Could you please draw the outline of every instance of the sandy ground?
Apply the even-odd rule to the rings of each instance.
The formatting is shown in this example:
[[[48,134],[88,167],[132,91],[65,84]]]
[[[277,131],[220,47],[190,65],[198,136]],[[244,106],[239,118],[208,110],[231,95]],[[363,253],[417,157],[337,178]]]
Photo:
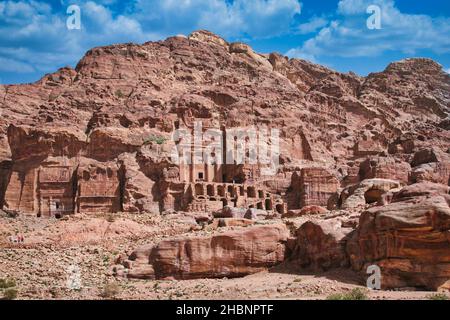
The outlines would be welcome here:
[[[348,292],[357,287],[365,289],[357,284],[362,282],[358,275],[349,270],[335,270],[321,274],[311,274],[279,268],[235,279],[208,279],[177,281],[128,280],[114,277],[112,273],[112,266],[118,254],[130,253],[137,245],[154,242],[174,235],[189,233],[192,225],[189,220],[170,217],[121,214],[112,219],[110,215],[87,216],[77,215],[66,220],[46,219],[22,216],[15,218],[0,217],[0,278],[12,278],[16,281],[19,299],[105,299],[102,295],[106,287],[114,287],[112,296],[117,299],[319,299],[325,299],[331,294]],[[430,292],[407,291],[366,291],[370,299],[426,299]],[[10,236],[23,235],[24,243],[11,243]]]

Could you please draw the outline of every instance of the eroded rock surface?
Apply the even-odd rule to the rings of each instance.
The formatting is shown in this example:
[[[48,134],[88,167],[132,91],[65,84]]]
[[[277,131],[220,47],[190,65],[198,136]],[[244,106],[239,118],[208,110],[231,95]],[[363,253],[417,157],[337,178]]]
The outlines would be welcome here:
[[[392,203],[368,209],[361,216],[358,229],[348,243],[348,251],[353,268],[357,270],[364,270],[368,265],[375,264],[381,268],[382,274],[382,279],[381,283],[384,288],[391,288],[414,287],[433,290],[450,287],[449,279],[450,273],[450,244],[449,233],[450,223],[449,192],[450,188],[430,183],[423,183],[406,187],[395,195]]]
[[[32,84],[0,86],[0,208],[14,215],[26,214],[45,218],[84,213],[92,215],[122,212],[164,215],[170,221],[186,220],[189,230],[201,233],[207,227],[226,230],[222,234],[168,240],[137,249],[129,263],[132,277],[163,278],[233,277],[263,270],[285,259],[287,237],[297,239],[296,255],[300,266],[328,269],[351,263],[354,269],[361,270],[369,263],[380,263],[385,271],[385,287],[418,286],[428,288],[448,287],[448,187],[450,183],[450,77],[438,63],[428,59],[408,59],[392,63],[383,71],[361,77],[353,73],[341,73],[304,60],[288,58],[276,53],[260,54],[244,43],[230,43],[207,31],[196,31],[187,37],[179,36],[156,42],[112,45],[90,49],[74,68],[63,68]],[[183,147],[191,150],[192,142],[174,139],[173,133],[178,129],[193,132],[200,121],[203,133],[208,129],[223,130],[254,127],[279,130],[279,165],[273,170],[258,164],[218,164],[196,165],[179,163],[173,153]],[[298,236],[288,235],[284,225],[250,226],[256,224],[280,218],[299,217],[305,225],[297,226]],[[330,217],[347,215],[332,229]],[[258,142],[258,148],[268,146]]]
[[[130,267],[127,276],[133,278],[162,279],[166,278],[183,279],[228,277],[238,277],[261,271],[278,264],[285,259],[285,246],[289,233],[285,225],[281,224],[249,227],[234,231],[228,231],[223,233],[200,237],[184,237],[163,241],[154,246],[144,246],[136,249],[131,255],[125,265]]]

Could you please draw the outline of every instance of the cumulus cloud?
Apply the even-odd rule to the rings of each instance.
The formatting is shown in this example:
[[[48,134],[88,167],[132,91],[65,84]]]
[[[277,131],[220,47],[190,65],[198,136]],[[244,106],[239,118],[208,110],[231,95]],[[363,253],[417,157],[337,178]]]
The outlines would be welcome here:
[[[56,68],[67,65],[73,65],[81,58],[85,51],[95,46],[121,42],[142,42],[154,39],[158,36],[143,32],[139,22],[133,19],[122,15],[114,16],[108,8],[100,4],[90,1],[78,1],[81,11],[81,30],[69,30],[66,25],[66,20],[68,16],[66,12],[67,6],[62,2],[62,9],[56,10],[47,4],[31,0],[14,1],[10,0],[1,3],[0,10],[0,41],[2,45],[0,49],[0,64],[4,66],[0,70],[7,72],[29,73],[35,71],[42,75],[47,72],[54,72]]]
[[[298,33],[301,34],[306,34],[313,33],[320,29],[324,27],[328,24],[328,20],[326,19],[327,18],[314,16],[315,17],[310,18],[308,22],[299,25],[298,28]]]
[[[7,72],[27,73],[35,71],[33,67],[26,63],[7,58],[0,57],[0,71]]]
[[[232,1],[224,0],[138,0],[134,1],[101,0],[97,1],[83,0],[61,0],[57,3],[50,4],[33,0],[9,0],[0,2],[0,62],[3,66],[0,70],[19,73],[35,72],[41,74],[53,71],[57,68],[66,65],[74,65],[90,47],[116,43],[131,42],[140,43],[164,38],[168,36],[182,33],[187,34],[196,29],[209,29],[222,35],[232,37],[268,37],[288,32],[294,17],[301,12],[301,3],[297,0],[236,0]],[[68,30],[66,26],[67,14],[67,6],[77,4],[81,10],[81,30]]]
[[[389,51],[396,51],[411,55],[423,49],[427,49],[438,54],[450,52],[450,18],[435,18],[425,15],[401,13],[395,5],[394,0],[341,0],[338,5],[336,15],[328,25],[323,28],[312,38],[304,42],[302,46],[289,51],[288,55],[294,57],[299,55],[310,56],[314,58],[327,56],[344,57],[373,57]],[[366,22],[370,15],[366,11],[368,6],[374,4],[381,8],[381,30],[368,30]]]
[[[254,0],[250,1],[244,0],[235,0],[231,2],[223,0],[168,0],[164,1],[156,0],[137,0],[135,17],[148,28],[155,28],[167,34],[188,33],[195,29],[207,29],[225,36],[233,37],[250,36],[256,38],[274,36],[288,32],[295,16],[301,13],[301,3],[297,0]]]

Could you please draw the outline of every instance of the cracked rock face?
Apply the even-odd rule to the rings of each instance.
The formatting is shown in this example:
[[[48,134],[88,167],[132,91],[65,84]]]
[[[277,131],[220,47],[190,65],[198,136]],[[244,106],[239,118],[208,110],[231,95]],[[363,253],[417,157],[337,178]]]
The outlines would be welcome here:
[[[276,225],[257,226],[200,237],[182,237],[161,241],[155,246],[144,246],[136,249],[130,256],[130,260],[123,264],[131,267],[128,274],[128,278],[165,279],[169,278],[178,279],[212,278],[229,277],[238,277],[258,272],[282,262],[285,258],[285,244],[289,234],[288,230],[284,224],[274,224]]]
[[[364,212],[361,216],[358,229],[347,243],[347,248],[353,268],[357,270],[364,270],[368,265],[375,264],[381,268],[382,274],[382,287],[390,288],[414,287],[431,290],[450,289],[450,244],[449,239],[450,217],[450,196],[448,187],[431,183],[421,183],[406,187],[397,193],[390,204],[374,207]]]
[[[249,217],[255,220],[276,216],[331,215],[346,209],[357,215],[364,211],[358,224],[353,216],[334,232],[318,219],[300,229],[296,251],[303,264],[325,269],[350,262],[354,269],[361,270],[368,263],[379,260],[386,272],[386,287],[415,285],[430,288],[445,286],[448,278],[448,195],[441,190],[450,184],[450,76],[434,61],[427,59],[410,59],[391,63],[384,71],[361,77],[353,73],[340,73],[308,61],[288,58],[276,53],[260,54],[244,43],[230,43],[207,31],[197,31],[187,37],[178,36],[154,43],[114,45],[90,49],[74,68],[63,68],[31,84],[0,86],[0,205],[4,210],[45,215],[52,211],[98,213],[126,212],[155,214],[182,211],[223,212],[222,218],[244,218],[247,209],[251,209]],[[256,126],[280,129],[280,165],[272,176],[256,175],[254,168],[244,165],[228,166],[221,178],[228,181],[228,185],[200,186],[198,193],[213,198],[222,193],[219,207],[190,202],[197,189],[181,179],[187,172],[171,158],[171,151],[176,144],[171,135],[176,128],[191,128],[197,120],[214,129]],[[158,245],[151,264],[141,264],[133,270],[136,277],[193,277],[247,274],[282,261],[284,233],[265,227],[249,227],[245,231],[222,238],[168,240]],[[271,239],[252,249],[242,241],[259,239]],[[231,196],[236,201],[244,199],[245,208],[233,208]],[[173,253],[181,256],[186,265],[169,259]],[[247,198],[260,199],[258,203],[247,203]],[[254,190],[238,188],[255,184]],[[348,226],[357,230],[348,235]],[[235,258],[236,265],[226,264]],[[322,255],[314,252],[323,247]],[[312,240],[306,248],[301,244]],[[260,210],[269,210],[267,217]]]

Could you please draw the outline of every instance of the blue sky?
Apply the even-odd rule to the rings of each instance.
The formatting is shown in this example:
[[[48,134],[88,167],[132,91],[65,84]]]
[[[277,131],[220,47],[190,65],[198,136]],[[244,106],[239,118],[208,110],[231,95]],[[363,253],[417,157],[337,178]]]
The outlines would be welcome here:
[[[102,0],[96,1],[74,0],[37,1],[33,0],[0,0],[0,84],[32,82],[51,72],[68,65],[73,67],[90,47],[126,42],[143,42],[164,39],[170,35],[188,34],[197,29],[207,29],[220,35],[229,41],[246,41],[258,52],[279,52],[288,56],[302,58],[325,65],[342,72],[353,71],[362,75],[383,70],[389,62],[409,57],[429,57],[443,65],[444,69],[450,71],[450,0],[413,1],[409,0],[163,0]],[[68,5],[77,4],[81,10],[81,30],[69,30],[66,26]],[[377,5],[381,10],[381,29],[368,30],[366,22],[370,15],[366,12],[369,5]]]

